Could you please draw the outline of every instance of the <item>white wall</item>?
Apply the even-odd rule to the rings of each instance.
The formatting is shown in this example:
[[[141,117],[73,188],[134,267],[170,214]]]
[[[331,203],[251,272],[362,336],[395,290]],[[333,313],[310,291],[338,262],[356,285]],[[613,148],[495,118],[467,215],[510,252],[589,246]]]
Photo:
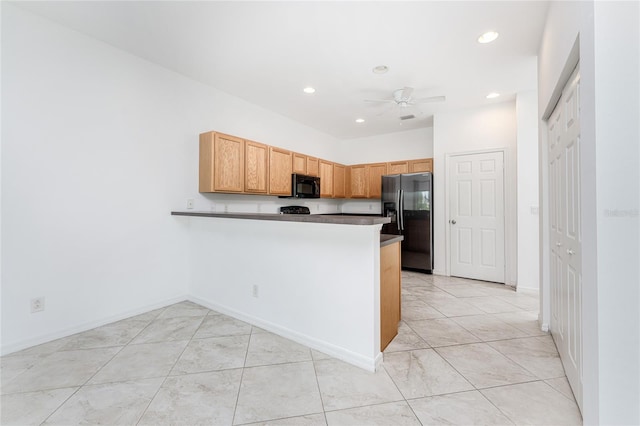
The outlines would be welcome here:
[[[517,133],[517,290],[539,292],[539,264],[538,183],[538,130],[537,91],[519,92],[516,99]]]
[[[640,35],[639,2],[618,3],[596,2],[594,11],[596,130],[595,134],[597,241],[598,246],[597,265],[599,347],[600,355],[600,423],[640,424],[640,328],[639,308],[636,302],[639,293],[640,276],[635,265],[640,258],[640,199],[637,194],[640,187],[639,165],[636,161],[640,147],[640,130],[638,126],[640,114]]]
[[[639,248],[640,230],[638,212],[640,179],[638,173],[638,123],[640,94],[638,85],[640,44],[638,31],[640,18],[637,2],[552,2],[539,52],[539,112],[550,111],[574,64],[580,60],[581,166],[583,372],[583,415],[585,424],[639,424],[640,378],[640,322],[638,316]],[[547,185],[546,174],[546,127],[541,120],[540,132],[541,196],[541,289],[543,296],[543,321],[549,322],[548,252]]]
[[[501,102],[481,108],[445,114],[438,114],[434,118],[434,273],[444,275],[448,273],[446,262],[447,247],[446,242],[446,229],[449,220],[445,215],[445,183],[447,179],[445,175],[445,157],[450,154],[485,150],[497,148],[506,149],[505,157],[505,261],[507,266],[506,283],[515,286],[516,278],[517,220],[516,191],[516,143],[517,139],[515,102]]]
[[[189,274],[187,230],[168,212],[184,208],[187,197],[206,204],[210,202],[197,192],[198,132],[218,130],[321,157],[332,157],[336,141],[328,136],[169,71],[2,2],[2,349],[5,353],[88,328],[186,296]],[[30,298],[45,296],[47,306],[43,313],[30,314]]]
[[[190,229],[190,259],[191,281],[189,292],[195,301],[216,310],[244,320],[369,370],[374,370],[381,357],[380,351],[379,282],[380,277],[379,250],[379,234],[381,225],[364,226],[209,218],[182,218],[175,218]],[[253,285],[258,286],[258,297],[253,297]]]
[[[418,129],[362,138],[343,140],[338,144],[336,157],[334,161],[348,165],[355,164],[382,162],[426,158],[433,157],[433,127]]]

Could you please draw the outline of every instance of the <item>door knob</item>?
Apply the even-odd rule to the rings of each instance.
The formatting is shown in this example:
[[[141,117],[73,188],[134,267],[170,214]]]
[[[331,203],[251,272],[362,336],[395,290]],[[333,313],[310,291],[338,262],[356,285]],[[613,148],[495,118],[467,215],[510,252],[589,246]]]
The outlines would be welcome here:
[[[562,243],[558,242],[556,242],[556,246],[558,247],[562,246]]]
[[[451,224],[455,225],[457,223],[456,220],[451,220],[451,222],[450,220]]]
[[[567,249],[567,254],[572,255],[575,253],[572,249]]]

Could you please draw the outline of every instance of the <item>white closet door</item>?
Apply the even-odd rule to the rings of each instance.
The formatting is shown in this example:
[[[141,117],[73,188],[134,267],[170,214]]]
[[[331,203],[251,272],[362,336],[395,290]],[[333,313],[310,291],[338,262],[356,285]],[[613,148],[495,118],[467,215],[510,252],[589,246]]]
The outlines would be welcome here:
[[[551,298],[551,331],[564,366],[565,371],[578,405],[582,408],[582,300],[580,195],[580,121],[579,100],[580,78],[577,69],[567,84],[557,105],[548,122],[550,204],[549,202],[550,228],[551,278],[550,282]]]
[[[452,156],[449,167],[450,185],[450,243],[451,275],[461,277],[504,283],[505,279],[504,230],[504,172],[502,151]]]

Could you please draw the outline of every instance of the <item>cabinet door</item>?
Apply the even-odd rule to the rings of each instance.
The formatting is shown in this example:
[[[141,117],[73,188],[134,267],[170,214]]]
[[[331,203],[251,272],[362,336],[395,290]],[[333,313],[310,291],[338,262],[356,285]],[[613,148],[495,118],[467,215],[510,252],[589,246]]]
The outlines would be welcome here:
[[[346,198],[346,167],[338,164],[334,164],[334,187],[333,194],[334,198]]]
[[[275,195],[291,195],[292,156],[292,152],[274,147],[269,147],[269,193]]]
[[[216,133],[214,142],[213,153],[214,190],[220,192],[243,192],[244,188],[244,140],[233,136]]]
[[[213,175],[213,149],[215,136],[215,132],[200,133],[199,140],[199,192],[214,192]]]
[[[247,140],[245,140],[245,192],[254,193],[267,193],[268,173],[268,161],[269,155],[268,150],[268,146],[263,144]]]
[[[365,165],[356,165],[354,166],[350,166],[350,178],[347,184],[349,189],[349,196],[352,198],[367,198],[367,169]]]
[[[380,315],[381,351],[383,351],[386,347],[397,334],[401,315],[401,247],[399,242],[397,242],[380,248]]]
[[[413,160],[409,161],[409,173],[426,172],[432,172],[433,168],[433,158],[429,158],[425,159]]]
[[[368,198],[380,199],[382,192],[382,176],[387,174],[387,166],[384,162],[379,164],[371,164],[367,165],[368,173]]]
[[[321,197],[333,197],[333,170],[334,166],[333,163],[323,160],[319,160],[319,171],[321,191]]]
[[[307,158],[305,155],[297,153],[293,153],[293,163],[292,170],[293,173],[302,174],[307,174]]]
[[[400,162],[394,162],[388,163],[387,172],[387,174],[397,174],[408,173],[409,171],[409,165],[407,161],[404,161]]]
[[[307,169],[306,173],[311,176],[319,176],[319,162],[318,158],[311,157],[307,157]]]

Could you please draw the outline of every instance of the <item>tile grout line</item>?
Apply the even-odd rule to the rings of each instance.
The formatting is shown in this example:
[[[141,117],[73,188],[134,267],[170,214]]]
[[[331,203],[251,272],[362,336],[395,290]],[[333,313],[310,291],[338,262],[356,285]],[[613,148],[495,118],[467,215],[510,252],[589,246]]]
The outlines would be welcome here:
[[[170,376],[173,370],[193,339],[197,331],[199,330],[208,314],[208,311],[201,319],[200,323],[196,329],[195,329],[187,343],[183,349],[177,357],[170,369],[169,369],[162,382],[154,394],[150,399],[146,406],[135,423],[137,426],[144,417],[148,410],[150,406]],[[164,311],[153,320],[153,321],[157,320]],[[133,338],[130,343],[133,342]]]
[[[145,329],[155,320],[151,319],[148,324],[144,327],[130,339],[128,343],[120,347],[120,349],[108,360],[92,375],[81,385],[67,398],[47,416],[41,424],[46,423],[49,419],[52,416],[75,395],[82,389],[86,386],[88,382],[92,379],[108,364],[126,347]],[[89,348],[83,350],[101,349],[103,348]],[[60,352],[65,352],[59,349],[53,353]]]
[[[312,350],[310,348],[311,359],[312,357],[312,362],[316,384],[318,391],[318,395],[319,395],[322,408],[322,412],[324,420],[326,425],[328,425],[328,423],[324,401],[320,387],[317,371],[316,364],[316,360],[314,359]]]
[[[253,324],[251,327],[246,349],[239,382],[236,396],[236,400],[234,406],[233,415],[231,421],[231,425],[234,425],[237,412],[238,405],[240,393],[242,388],[242,384],[244,379],[244,375],[246,367],[246,364],[248,356],[249,348],[251,344],[251,337],[253,334]]]

